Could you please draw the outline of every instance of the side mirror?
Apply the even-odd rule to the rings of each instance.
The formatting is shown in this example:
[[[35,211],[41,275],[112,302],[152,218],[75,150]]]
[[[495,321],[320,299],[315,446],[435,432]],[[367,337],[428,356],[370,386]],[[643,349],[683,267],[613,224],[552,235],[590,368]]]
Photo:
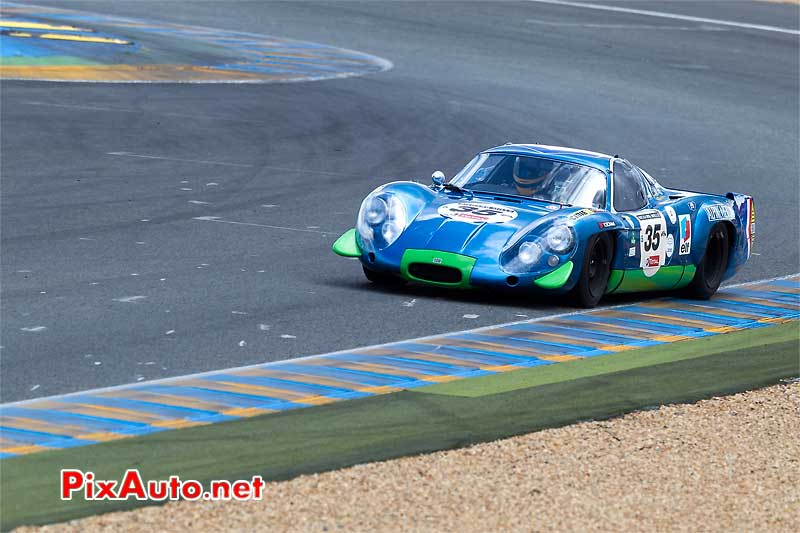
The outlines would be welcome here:
[[[432,174],[431,178],[434,185],[438,186],[442,186],[444,183],[445,178],[445,174],[442,171],[438,170]]]

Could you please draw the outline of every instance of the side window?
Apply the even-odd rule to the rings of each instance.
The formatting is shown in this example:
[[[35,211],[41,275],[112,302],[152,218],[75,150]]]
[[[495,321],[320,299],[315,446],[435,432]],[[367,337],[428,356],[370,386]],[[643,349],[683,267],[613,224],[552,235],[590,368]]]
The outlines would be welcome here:
[[[613,194],[614,208],[618,211],[631,211],[642,209],[647,203],[647,192],[641,176],[630,164],[623,160],[615,160],[613,168],[613,183],[614,187]]]

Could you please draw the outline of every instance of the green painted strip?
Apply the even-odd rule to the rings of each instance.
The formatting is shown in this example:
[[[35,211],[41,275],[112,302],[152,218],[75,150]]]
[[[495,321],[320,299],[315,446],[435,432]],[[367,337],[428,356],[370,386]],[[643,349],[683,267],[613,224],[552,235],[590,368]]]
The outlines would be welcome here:
[[[623,278],[623,270],[612,270],[610,274],[609,280],[607,286],[607,293],[614,293],[621,283]]]
[[[332,246],[332,250],[338,255],[346,257],[361,257],[361,252],[356,239],[356,228],[352,228],[348,230],[337,239]]]
[[[555,270],[546,275],[536,279],[534,283],[538,286],[545,289],[556,289],[562,287],[567,281],[573,269],[574,265],[572,261],[568,261]]]
[[[165,479],[174,474],[186,479],[241,479],[260,472],[265,479],[276,480],[368,462],[463,446],[589,419],[603,419],[649,406],[674,402],[689,402],[721,394],[729,394],[776,383],[782,378],[798,376],[798,340],[773,343],[775,328],[763,328],[761,339],[765,346],[745,348],[710,355],[522,389],[476,398],[467,398],[408,391],[207,426],[158,433],[96,445],[47,452],[2,460],[0,526],[5,531],[23,524],[38,524],[67,520],[98,513],[142,506],[144,502],[89,502],[79,499],[60,501],[58,472],[65,467],[94,471],[96,479],[120,479],[125,469],[135,465],[146,479]]]
[[[424,392],[457,396],[476,397],[576,379],[596,376],[659,364],[701,357],[730,350],[762,346],[765,342],[765,336],[768,331],[770,342],[800,342],[800,322],[794,321],[790,323],[772,327],[746,330],[687,341],[663,344],[602,356],[519,370],[438,384],[417,389]]]
[[[470,287],[470,276],[475,263],[477,259],[467,256],[454,253],[434,250],[412,249],[407,249],[402,256],[400,268],[401,274],[404,278],[423,283],[436,286],[452,288],[463,288],[465,289]],[[418,278],[409,273],[409,266],[413,263],[421,263],[454,268],[461,271],[462,277],[461,282],[455,283],[434,282]]]
[[[684,270],[684,265],[677,266],[661,267],[654,275],[649,277],[645,275],[643,270],[638,269],[634,270],[612,271],[612,278],[615,272],[622,272],[622,278],[616,289],[610,292],[616,293],[637,292],[660,290],[668,290],[676,287],[681,280]]]
[[[56,55],[39,57],[29,56],[6,56],[0,55],[0,65],[5,66],[59,66],[80,65],[84,66],[99,65],[104,64],[87,58],[74,56]]]

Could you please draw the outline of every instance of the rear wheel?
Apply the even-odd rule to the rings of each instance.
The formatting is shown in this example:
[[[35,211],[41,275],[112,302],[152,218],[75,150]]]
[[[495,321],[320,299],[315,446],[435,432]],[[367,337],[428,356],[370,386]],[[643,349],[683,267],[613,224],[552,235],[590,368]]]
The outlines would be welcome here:
[[[718,289],[727,266],[729,253],[729,242],[727,228],[721,223],[717,223],[711,228],[705,252],[692,281],[687,288],[689,295],[695,298],[705,300],[709,299]]]
[[[581,307],[588,308],[595,307],[600,301],[606,290],[611,270],[612,248],[611,240],[607,232],[592,236],[586,248],[580,276],[576,285],[570,293],[574,304]]]
[[[405,284],[406,280],[395,275],[373,271],[362,265],[364,274],[369,281],[378,285],[387,286],[401,286]]]

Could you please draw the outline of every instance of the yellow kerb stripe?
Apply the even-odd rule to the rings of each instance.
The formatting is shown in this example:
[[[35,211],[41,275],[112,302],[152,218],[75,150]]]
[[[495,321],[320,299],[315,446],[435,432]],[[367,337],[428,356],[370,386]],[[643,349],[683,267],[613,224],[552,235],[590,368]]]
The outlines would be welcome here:
[[[94,30],[66,25],[53,25],[44,23],[40,23],[21,21],[13,21],[5,19],[0,19],[0,26],[10,28],[35,29],[41,30],[64,31],[72,31],[93,32]]]

